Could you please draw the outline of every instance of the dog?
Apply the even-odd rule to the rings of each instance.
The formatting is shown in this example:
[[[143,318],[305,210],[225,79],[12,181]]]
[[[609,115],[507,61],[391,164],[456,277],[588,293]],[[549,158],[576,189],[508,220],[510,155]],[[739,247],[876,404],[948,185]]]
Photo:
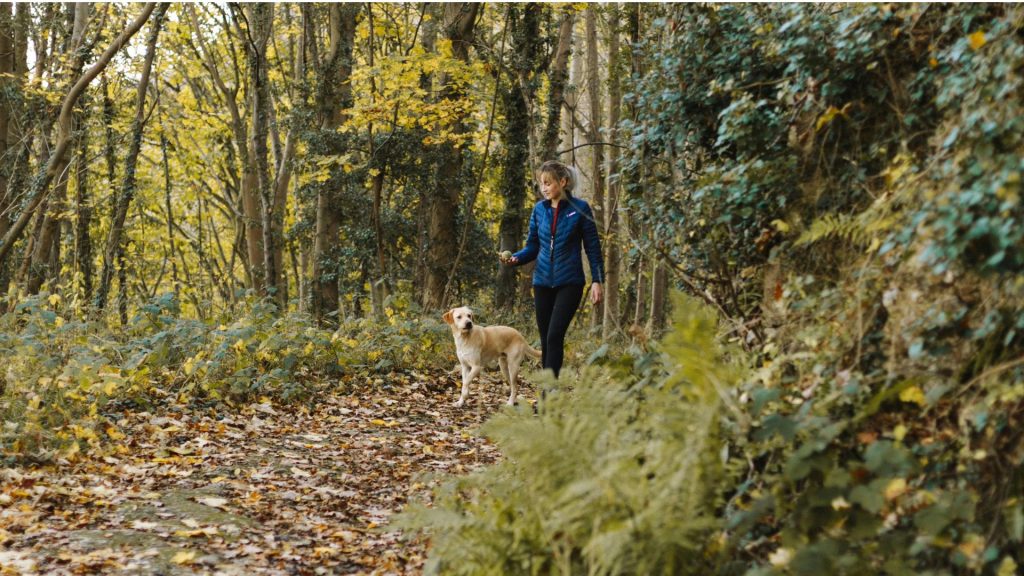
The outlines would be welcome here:
[[[472,310],[467,307],[458,307],[450,310],[441,317],[451,327],[462,374],[462,383],[461,394],[454,406],[459,407],[464,406],[469,390],[470,384],[485,367],[492,366],[496,360],[503,376],[509,382],[510,394],[506,404],[510,406],[516,404],[517,378],[520,366],[525,356],[541,359],[541,352],[531,347],[519,330],[506,326],[481,326],[474,324]]]

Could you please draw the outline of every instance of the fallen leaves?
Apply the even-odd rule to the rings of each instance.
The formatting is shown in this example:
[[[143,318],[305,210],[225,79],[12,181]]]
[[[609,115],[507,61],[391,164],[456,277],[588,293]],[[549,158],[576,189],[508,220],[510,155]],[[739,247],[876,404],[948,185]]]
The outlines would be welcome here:
[[[469,407],[452,408],[458,385],[445,374],[395,374],[346,386],[347,393],[317,397],[315,407],[276,406],[264,400],[229,414],[209,409],[191,412],[173,403],[164,414],[130,413],[107,415],[112,424],[102,431],[122,443],[115,452],[79,454],[75,462],[56,466],[0,469],[0,572],[84,574],[118,571],[141,573],[191,573],[195,570],[227,573],[353,573],[374,574],[419,572],[425,554],[423,542],[404,543],[397,533],[385,532],[390,518],[411,498],[427,498],[433,485],[432,472],[466,472],[497,459],[496,449],[474,433],[478,426],[503,405],[504,385],[492,379],[475,388]]]

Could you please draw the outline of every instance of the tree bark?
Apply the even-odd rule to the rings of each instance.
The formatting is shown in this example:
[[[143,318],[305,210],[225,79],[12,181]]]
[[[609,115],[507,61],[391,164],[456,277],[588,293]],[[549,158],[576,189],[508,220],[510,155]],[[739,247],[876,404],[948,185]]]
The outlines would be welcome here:
[[[562,139],[564,151],[561,155],[560,161],[570,165],[576,165],[576,146],[578,142],[578,136],[576,128],[579,122],[577,115],[581,103],[580,88],[585,82],[584,73],[584,66],[585,58],[580,54],[571,54],[569,65],[569,81],[564,92],[564,108],[561,120]],[[575,26],[570,34],[576,37]]]
[[[270,176],[268,134],[271,102],[269,88],[267,49],[272,31],[274,4],[259,2],[246,5],[246,39],[251,107],[250,146],[256,177],[259,205],[259,220],[261,252],[262,259],[261,266],[263,277],[263,294],[274,297],[282,308],[284,303],[280,301],[281,294],[278,288],[280,274],[275,261],[274,215],[275,207],[275,188]]]
[[[123,243],[124,227],[129,207],[135,195],[136,181],[136,170],[146,119],[146,102],[150,75],[156,50],[156,44],[164,16],[170,4],[162,2],[155,10],[146,43],[146,50],[141,75],[137,89],[136,108],[131,131],[131,138],[128,152],[125,158],[125,167],[121,188],[117,200],[104,250],[103,265],[93,304],[97,313],[102,313],[106,306],[115,266],[119,253],[123,252]]]
[[[4,1],[0,6],[0,215],[6,213],[12,201],[8,187],[10,171],[13,166],[13,162],[8,161],[10,124],[11,117],[16,101],[15,92],[17,83],[14,76],[15,32],[12,4]],[[0,234],[4,234],[6,218],[0,216]]]
[[[59,132],[57,143],[46,164],[33,180],[26,205],[16,221],[0,241],[0,264],[5,262],[15,243],[20,237],[36,209],[48,195],[49,185],[57,174],[58,163],[70,144],[72,132],[72,114],[74,105],[91,81],[104,70],[112,58],[145,23],[157,5],[153,3],[147,3],[140,14],[129,26],[125,28],[104,52],[93,66],[75,82],[63,101],[58,118]]]
[[[548,103],[548,115],[542,145],[542,160],[546,161],[556,159],[558,149],[562,110],[565,105],[565,90],[568,79],[568,68],[569,60],[572,50],[572,40],[575,17],[575,10],[571,7],[562,8],[562,16],[553,65],[549,74],[550,92]]]
[[[76,160],[76,189],[75,250],[74,267],[83,300],[87,302],[91,300],[93,289],[93,254],[91,237],[89,233],[93,210],[92,200],[89,194],[88,139],[86,130],[80,129],[78,135],[78,150]],[[78,115],[79,127],[85,124],[85,113]]]
[[[374,235],[376,260],[375,273],[371,293],[371,302],[374,315],[382,318],[384,314],[384,302],[390,293],[391,288],[384,246],[384,236],[382,224],[383,201],[382,196],[386,168],[386,163],[379,158],[384,155],[384,150],[377,148],[374,137],[374,126],[371,121],[368,126],[368,149],[370,153],[369,164],[371,168],[371,188],[372,198],[370,219]],[[373,3],[367,5],[368,25],[368,64],[373,69],[375,52],[374,39]],[[376,104],[376,78],[370,76],[370,94],[371,104]]]
[[[38,234],[33,243],[25,290],[30,294],[37,294],[45,281],[56,275],[58,270],[61,225],[64,217],[67,194],[67,168],[70,162],[70,155],[67,146],[58,160],[56,171],[58,179],[55,185],[55,192],[49,200],[46,211],[41,214],[42,221]],[[83,40],[91,6],[87,3],[79,3],[70,8],[73,12],[71,17],[73,22],[70,38],[66,39],[63,49],[70,57],[67,67],[61,72],[70,78],[80,76],[88,52],[83,46]]]
[[[605,259],[606,266],[604,295],[605,299],[602,339],[607,341],[618,328],[620,317],[620,300],[619,296],[621,255],[622,251],[619,236],[620,221],[619,204],[621,193],[621,186],[619,182],[619,150],[616,145],[609,148],[608,169],[609,182],[608,189],[608,204],[606,212]],[[609,112],[608,124],[609,128],[608,138],[613,143],[618,143],[619,134],[617,129],[621,110],[622,90],[619,30],[619,7],[617,3],[612,3],[609,8],[608,19],[609,26],[608,37],[608,51],[609,55],[608,70]]]
[[[648,323],[648,331],[651,336],[657,336],[664,328],[666,324],[667,291],[668,285],[668,274],[665,262],[661,258],[657,258],[652,261],[653,266],[652,279],[651,311]]]
[[[446,143],[442,149],[428,215],[426,277],[423,306],[429,310],[444,309],[451,295],[444,292],[448,284],[449,260],[457,249],[455,232],[458,228],[459,196],[463,163],[462,150],[454,145]],[[469,63],[469,49],[480,3],[463,3],[445,4],[444,22],[445,36],[451,41],[453,56],[465,63]],[[464,90],[455,84],[449,84],[449,78],[442,78],[441,99],[453,102],[465,97]],[[467,127],[460,118],[452,125],[451,132],[456,135],[466,134]]]
[[[631,306],[626,306],[627,310],[632,310],[632,328],[643,329],[646,310],[646,302],[648,290],[645,273],[645,260],[639,251],[629,264],[630,280],[632,287],[626,292],[634,299]],[[627,20],[631,43],[630,52],[631,72],[634,78],[642,72],[640,55],[636,49],[640,40],[640,4],[627,4]],[[628,220],[629,237],[640,240],[646,232],[642,223],[637,218],[631,217]],[[632,172],[623,176],[630,182],[640,182],[640,174]],[[631,117],[636,121],[637,113],[635,106],[630,106]],[[630,195],[635,198],[640,194],[638,190],[631,188]]]
[[[336,131],[344,122],[353,104],[353,99],[350,80],[353,68],[353,51],[357,16],[360,9],[358,5],[331,4],[330,9],[330,50],[324,66],[319,75],[317,95],[322,133],[329,134],[333,139],[329,147],[331,153],[343,154],[346,146],[338,138]],[[339,300],[339,263],[335,249],[339,236],[342,214],[338,206],[339,191],[331,187],[341,186],[336,175],[318,192],[313,260],[312,304],[315,316],[321,324],[336,325]]]
[[[587,76],[587,90],[590,112],[590,120],[587,138],[590,144],[591,158],[591,176],[593,213],[599,233],[603,233],[606,228],[605,221],[605,186],[603,145],[596,145],[603,140],[600,131],[602,124],[600,71],[598,61],[597,9],[595,4],[589,4],[586,10]],[[591,316],[591,326],[596,327],[604,321],[603,301],[593,306]]]
[[[421,45],[425,54],[434,54],[438,29],[437,24],[438,20],[437,15],[440,7],[438,3],[427,3],[424,9],[423,17],[428,18],[422,23],[423,32],[421,38]],[[417,228],[417,246],[424,247],[428,245],[427,227],[431,197],[429,189],[425,186],[419,186],[418,193],[417,214],[416,218]],[[425,297],[426,271],[426,251],[421,249],[416,251],[416,259],[413,280],[413,292],[416,301],[423,302]],[[431,92],[434,80],[434,73],[425,72],[420,74],[420,87],[426,94]]]
[[[540,51],[540,37],[539,24],[541,7],[535,3],[527,3],[521,14],[519,8],[514,5],[510,8],[509,16],[511,25],[514,63],[510,72],[517,76],[501,92],[506,120],[504,144],[505,152],[500,188],[505,203],[499,226],[499,251],[515,251],[524,240],[524,206],[527,196],[528,181],[526,169],[530,161],[528,143],[530,124],[527,98],[532,98],[532,94],[524,94],[524,90],[532,91],[534,84],[527,79],[535,65]],[[517,285],[517,268],[500,265],[495,297],[495,303],[498,308],[509,308],[514,302]]]

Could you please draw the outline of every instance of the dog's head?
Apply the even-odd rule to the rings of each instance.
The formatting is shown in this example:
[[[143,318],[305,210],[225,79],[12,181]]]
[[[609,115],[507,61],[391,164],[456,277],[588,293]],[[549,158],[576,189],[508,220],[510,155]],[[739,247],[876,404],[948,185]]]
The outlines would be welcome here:
[[[473,326],[473,311],[468,307],[459,307],[452,309],[445,313],[442,317],[445,322],[450,325],[456,330],[467,332],[471,330]]]

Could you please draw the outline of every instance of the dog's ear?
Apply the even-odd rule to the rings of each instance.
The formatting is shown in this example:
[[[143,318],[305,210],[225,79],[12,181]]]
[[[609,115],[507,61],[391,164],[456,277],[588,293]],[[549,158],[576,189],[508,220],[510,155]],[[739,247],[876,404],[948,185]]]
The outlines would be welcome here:
[[[445,322],[445,323],[450,325],[453,324],[453,310],[455,309],[452,309],[443,314],[442,318]]]

